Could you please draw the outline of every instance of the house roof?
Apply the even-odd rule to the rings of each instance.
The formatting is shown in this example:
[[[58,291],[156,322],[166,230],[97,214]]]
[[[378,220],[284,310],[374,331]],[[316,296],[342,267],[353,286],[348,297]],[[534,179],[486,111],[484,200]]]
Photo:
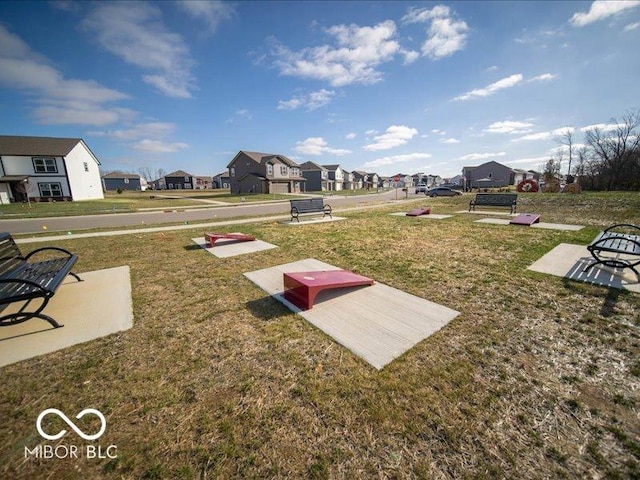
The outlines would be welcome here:
[[[328,170],[336,170],[341,166],[338,164],[333,164],[329,165],[321,165]]]
[[[39,155],[54,156],[58,157],[67,155],[83,139],[77,138],[34,137],[30,136],[10,136],[0,135],[0,155],[32,156]]]
[[[177,171],[164,175],[165,179],[167,177],[190,177],[194,176],[190,174],[181,170],[177,170]]]
[[[300,165],[300,169],[303,170],[309,171],[310,170],[321,170],[319,171],[327,170],[327,168],[323,166],[311,161],[308,161]]]
[[[238,153],[243,153],[254,161],[258,163],[263,164],[271,160],[275,159],[280,161],[286,165],[292,167],[298,167],[299,165],[285,156],[280,154],[273,154],[269,153],[246,151],[242,150]]]
[[[102,178],[111,179],[111,178],[116,179],[140,179],[141,177],[140,175],[136,174],[130,174],[119,172],[115,171],[117,172],[113,172],[103,175]]]

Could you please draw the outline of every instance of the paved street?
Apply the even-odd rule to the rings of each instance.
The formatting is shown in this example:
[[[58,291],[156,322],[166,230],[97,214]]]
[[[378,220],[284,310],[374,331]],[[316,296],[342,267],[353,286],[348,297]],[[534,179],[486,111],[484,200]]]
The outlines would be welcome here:
[[[185,222],[191,223],[219,219],[225,219],[248,216],[254,217],[263,215],[286,214],[290,211],[289,201],[279,203],[245,204],[225,207],[221,206],[191,209],[183,209],[167,206],[164,211],[66,217],[56,217],[29,219],[0,219],[0,230],[16,234],[64,231],[75,231],[98,228],[113,228],[130,227],[143,225],[158,225],[170,223]],[[345,197],[328,197],[324,200],[335,209],[368,205],[395,201],[396,195],[398,199],[404,199],[404,192],[392,190],[386,193]],[[409,198],[421,198],[421,195],[409,195]]]

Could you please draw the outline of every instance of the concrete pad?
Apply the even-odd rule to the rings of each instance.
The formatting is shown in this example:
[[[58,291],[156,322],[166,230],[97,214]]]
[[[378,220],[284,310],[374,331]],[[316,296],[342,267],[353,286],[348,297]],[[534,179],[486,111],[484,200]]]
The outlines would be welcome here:
[[[334,216],[333,218],[326,217],[322,218],[315,218],[303,219],[299,222],[294,220],[295,221],[286,221],[282,224],[291,225],[305,225],[310,224],[325,223],[337,221],[346,220],[346,217],[338,217]]]
[[[283,273],[311,271],[316,270],[339,270],[339,268],[311,258],[295,262],[265,269],[244,273],[246,277],[262,289],[345,347],[374,367],[379,370],[423,340],[443,327],[457,316],[459,312],[380,283],[369,286],[322,291],[316,298],[314,306],[311,310],[302,311],[284,298]]]
[[[533,228],[550,229],[568,231],[576,231],[580,230],[585,227],[581,225],[577,225],[561,224],[540,222],[535,224],[530,225],[528,228]],[[485,218],[478,220],[474,221],[474,223],[481,223],[503,225],[510,225],[510,220],[503,219],[489,218]],[[522,225],[513,225],[516,227],[522,227]]]
[[[30,319],[22,324],[0,327],[0,366],[6,365],[55,351],[129,329],[133,326],[133,315],[129,266],[124,266],[97,271],[80,273],[83,282],[77,282],[71,275],[66,278],[43,312],[58,321],[64,327],[55,329],[46,321],[36,318]],[[8,305],[5,312],[16,312],[22,303]]]
[[[491,211],[477,210],[473,211],[463,210],[462,210],[454,212],[460,214],[465,213],[469,214],[488,215],[494,215],[507,216],[514,217],[518,215],[517,213],[504,212],[498,211]]]
[[[270,249],[277,248],[277,246],[257,239],[252,241],[244,241],[240,242],[232,239],[221,239],[216,241],[213,247],[208,247],[208,243],[203,237],[191,238],[197,244],[210,253],[219,258],[224,258],[257,252]]]
[[[585,246],[562,243],[527,268],[537,272],[559,276],[573,280],[586,282],[613,288],[624,289],[640,294],[640,282],[631,269],[615,269],[601,264],[594,267],[585,273],[583,269],[595,261]]]
[[[398,216],[410,218],[414,218],[425,219],[423,218],[439,220],[453,217],[453,215],[435,214],[431,213],[431,214],[422,215],[418,216],[408,216],[407,217],[406,212],[395,212],[388,215],[397,216]]]

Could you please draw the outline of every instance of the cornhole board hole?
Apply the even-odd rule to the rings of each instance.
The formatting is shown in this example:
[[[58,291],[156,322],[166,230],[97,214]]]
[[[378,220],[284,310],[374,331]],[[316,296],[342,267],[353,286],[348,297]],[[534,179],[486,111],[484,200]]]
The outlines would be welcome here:
[[[214,233],[206,232],[203,234],[209,248],[214,247],[215,242],[220,239],[233,240],[237,242],[255,241],[255,237],[246,234],[240,233]]]
[[[510,220],[509,224],[529,226],[540,222],[540,214],[521,213],[514,218]]]
[[[416,216],[427,215],[431,213],[431,208],[429,207],[427,208],[420,208],[414,209],[406,213],[406,216]]]
[[[312,271],[288,273],[283,273],[284,288],[285,286],[284,297],[302,310],[308,310],[312,308],[316,296],[323,290],[373,285],[374,281],[371,279],[346,270],[332,270],[328,271]]]

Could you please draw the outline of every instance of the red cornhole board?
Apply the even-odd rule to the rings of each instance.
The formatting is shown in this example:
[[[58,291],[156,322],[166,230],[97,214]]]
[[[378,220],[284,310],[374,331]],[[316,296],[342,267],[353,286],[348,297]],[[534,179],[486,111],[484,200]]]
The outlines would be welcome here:
[[[539,223],[540,219],[540,215],[536,214],[522,213],[513,218],[510,222],[510,224],[530,226],[535,223]]]
[[[303,310],[308,310],[312,308],[316,296],[323,290],[368,285],[373,285],[374,281],[372,279],[344,270],[334,270],[332,271],[313,271],[289,273],[284,273],[284,288],[285,286],[284,298]]]
[[[255,237],[246,234],[238,233],[211,233],[207,232],[203,235],[208,244],[208,247],[213,247],[215,242],[220,239],[230,239],[234,240],[238,242],[250,241],[254,241]]]
[[[429,214],[431,213],[431,209],[430,207],[426,207],[424,208],[420,208],[412,210],[406,213],[406,216],[417,216]]]

